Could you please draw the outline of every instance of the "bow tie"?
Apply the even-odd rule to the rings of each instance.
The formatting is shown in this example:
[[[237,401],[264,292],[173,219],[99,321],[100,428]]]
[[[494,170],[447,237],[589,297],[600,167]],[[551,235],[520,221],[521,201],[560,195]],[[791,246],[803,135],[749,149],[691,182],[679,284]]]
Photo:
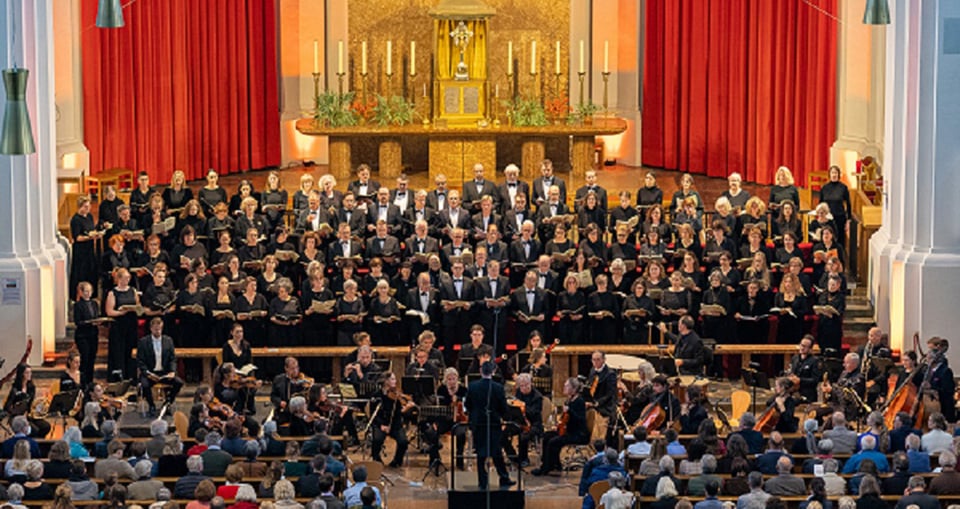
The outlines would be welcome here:
[[[517,187],[517,183],[513,182],[507,184],[509,185],[507,186],[512,187]]]
[[[482,180],[475,180],[475,185],[483,185],[484,183],[484,181]]]
[[[426,241],[423,239],[419,239],[417,240],[418,244],[422,244]]]
[[[428,293],[426,292],[421,292],[421,297],[427,297],[428,295]]]
[[[406,196],[406,193],[404,192],[400,192],[396,193],[396,195],[397,198],[402,198]]]
[[[549,185],[552,184],[553,179],[551,178],[544,178],[543,181],[544,183]]]
[[[523,244],[528,247],[531,245],[531,241],[524,241]]]
[[[535,291],[533,290],[528,290],[526,291],[527,295],[535,295]]]
[[[461,279],[454,279],[454,283],[461,283],[464,281]]]

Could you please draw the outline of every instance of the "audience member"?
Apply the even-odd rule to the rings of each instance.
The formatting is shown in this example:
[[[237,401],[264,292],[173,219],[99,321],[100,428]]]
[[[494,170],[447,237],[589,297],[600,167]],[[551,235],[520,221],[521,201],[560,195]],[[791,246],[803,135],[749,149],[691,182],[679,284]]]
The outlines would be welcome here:
[[[798,496],[806,494],[806,487],[804,481],[792,473],[793,463],[790,456],[784,455],[777,460],[776,467],[777,475],[764,483],[764,491],[772,495],[791,496]]]
[[[942,451],[938,459],[941,470],[939,474],[932,479],[928,490],[931,495],[955,495],[960,494],[960,472],[956,471],[957,456],[951,451]]]

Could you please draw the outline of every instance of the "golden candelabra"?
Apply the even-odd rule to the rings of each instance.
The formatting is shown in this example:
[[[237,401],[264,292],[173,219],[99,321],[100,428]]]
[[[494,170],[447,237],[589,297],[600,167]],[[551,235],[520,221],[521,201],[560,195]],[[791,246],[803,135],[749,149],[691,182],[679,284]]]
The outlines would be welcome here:
[[[583,106],[584,102],[584,82],[586,73],[582,71],[578,72],[579,88],[579,100],[578,104]]]
[[[610,74],[609,70],[606,72],[602,72],[603,86],[603,108],[605,115],[608,111],[608,85]]]
[[[367,85],[368,73],[364,72],[360,72],[361,80],[361,101],[364,106],[367,104]]]
[[[341,96],[344,92],[344,84],[345,72],[339,72],[337,73],[338,81],[338,92]]]

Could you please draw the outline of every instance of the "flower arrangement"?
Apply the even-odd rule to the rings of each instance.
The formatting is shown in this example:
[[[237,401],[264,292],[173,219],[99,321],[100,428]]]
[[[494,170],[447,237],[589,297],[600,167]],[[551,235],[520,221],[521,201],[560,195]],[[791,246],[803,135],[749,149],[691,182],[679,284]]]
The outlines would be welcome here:
[[[568,103],[568,99],[565,95],[561,95],[550,100],[546,101],[545,109],[548,116],[558,122],[566,120],[572,111]]]
[[[415,115],[415,111],[413,105],[403,97],[397,96],[386,97],[377,95],[375,104],[371,110],[371,120],[382,126],[392,125],[399,126],[412,123]]]
[[[600,106],[597,105],[591,101],[584,103],[580,103],[577,108],[576,115],[581,121],[587,122],[600,110]]]
[[[351,126],[356,124],[358,119],[351,106],[354,96],[354,92],[350,92],[342,94],[335,92],[328,91],[318,95],[315,99],[314,119],[318,122],[326,125],[330,127],[336,127]]]
[[[521,127],[535,127],[544,126],[548,124],[546,113],[543,107],[536,99],[525,99],[520,96],[514,99],[503,101],[502,104],[505,108],[508,119],[514,126]]]
[[[373,114],[373,110],[376,106],[377,102],[375,98],[364,102],[362,98],[358,97],[353,100],[350,106],[351,111],[353,111],[360,121],[367,121],[371,120]]]

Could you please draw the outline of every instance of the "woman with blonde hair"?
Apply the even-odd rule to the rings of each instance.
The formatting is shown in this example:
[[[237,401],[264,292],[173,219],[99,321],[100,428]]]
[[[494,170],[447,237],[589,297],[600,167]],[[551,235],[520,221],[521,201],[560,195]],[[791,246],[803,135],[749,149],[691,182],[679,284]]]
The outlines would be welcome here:
[[[186,177],[183,171],[178,169],[172,173],[170,185],[163,190],[162,195],[163,201],[169,209],[177,209],[184,208],[189,202],[193,200],[193,193],[189,186],[186,185]]]
[[[777,331],[777,343],[782,344],[797,344],[803,336],[803,324],[804,316],[807,311],[807,300],[802,294],[799,280],[794,274],[785,274],[782,279],[779,290],[774,299],[774,307],[780,309]]]
[[[107,293],[105,307],[105,314],[114,320],[110,329],[110,337],[108,353],[108,372],[122,370],[124,379],[133,379],[136,375],[136,363],[132,354],[138,340],[138,317],[136,309],[140,304],[139,296],[135,289],[130,285],[131,275],[127,269],[120,268],[114,271],[115,287]]]
[[[286,190],[280,187],[280,177],[278,171],[271,171],[267,177],[266,186],[261,196],[261,203],[262,211],[265,216],[268,223],[268,229],[272,230],[283,224],[283,220],[288,200],[288,195]]]
[[[299,217],[302,211],[306,210],[308,207],[308,203],[309,193],[314,189],[315,181],[311,173],[303,173],[299,180],[299,189],[294,193],[293,200],[293,210],[295,217]]]
[[[781,166],[775,171],[774,185],[770,188],[769,208],[772,212],[776,212],[782,207],[785,202],[789,201],[796,207],[800,203],[798,190],[794,183],[794,178],[790,169],[785,166]]]

